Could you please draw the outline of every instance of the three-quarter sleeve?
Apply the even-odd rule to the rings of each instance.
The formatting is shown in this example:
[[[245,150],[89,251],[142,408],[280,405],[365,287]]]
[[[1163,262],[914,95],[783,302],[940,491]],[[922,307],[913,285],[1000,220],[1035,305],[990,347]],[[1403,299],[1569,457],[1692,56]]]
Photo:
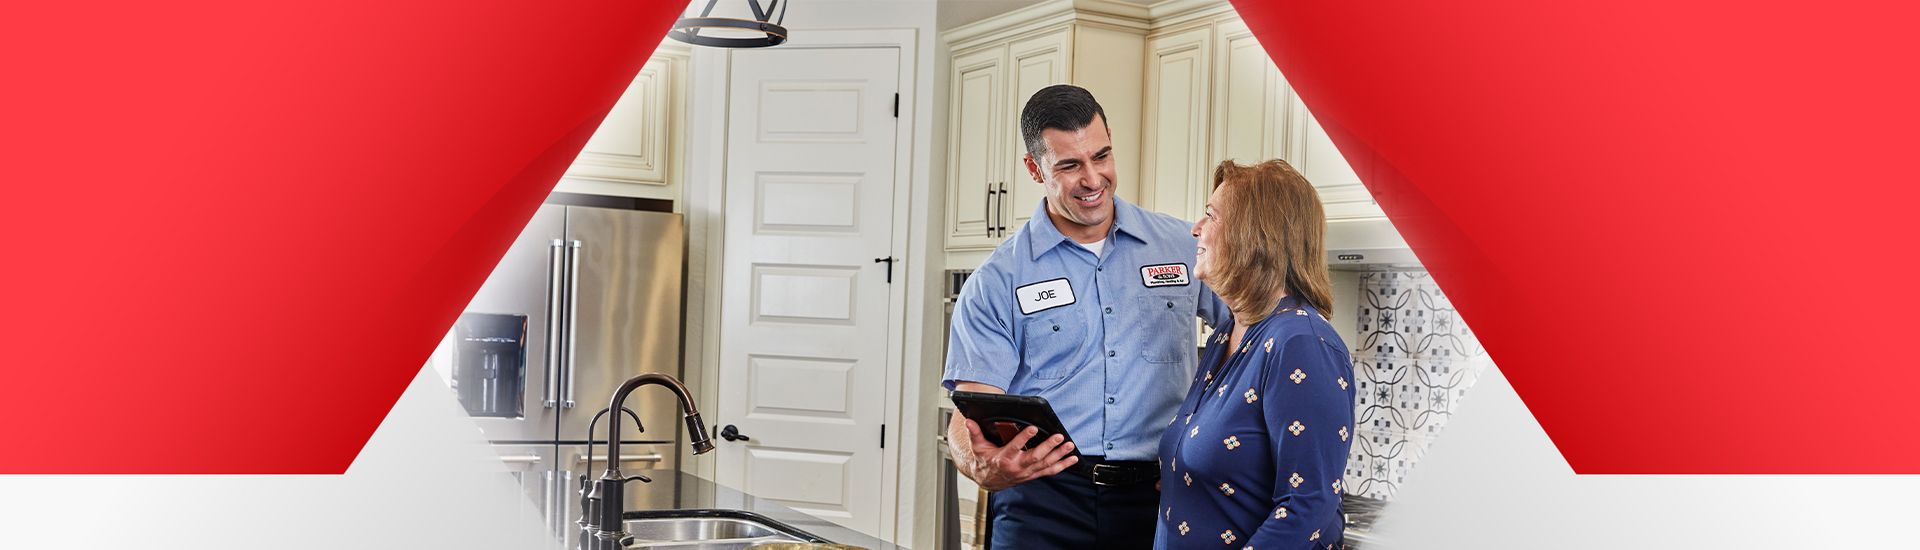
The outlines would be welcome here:
[[[976,382],[1007,390],[1019,367],[1020,358],[1012,325],[1011,310],[1012,290],[997,273],[982,270],[968,279],[957,299],[952,317],[948,351],[942,385],[951,391],[957,382]]]
[[[1326,531],[1340,528],[1340,496],[1344,491],[1342,478],[1352,439],[1353,406],[1350,375],[1352,366],[1345,361],[1344,353],[1312,330],[1283,337],[1284,341],[1259,342],[1254,345],[1268,346],[1261,384],[1263,418],[1271,440],[1275,469],[1272,507],[1246,545],[1263,550],[1325,548],[1339,533]]]

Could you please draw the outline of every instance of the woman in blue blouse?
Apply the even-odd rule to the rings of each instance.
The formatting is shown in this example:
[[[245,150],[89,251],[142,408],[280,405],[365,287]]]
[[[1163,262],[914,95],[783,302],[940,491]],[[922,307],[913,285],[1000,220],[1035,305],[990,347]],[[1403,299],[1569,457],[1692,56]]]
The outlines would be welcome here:
[[[1342,474],[1353,436],[1353,374],[1346,347],[1325,318],[1332,305],[1329,275],[1324,255],[1325,217],[1315,189],[1284,161],[1274,160],[1247,167],[1225,161],[1214,171],[1214,190],[1202,219],[1192,228],[1199,247],[1193,273],[1226,301],[1233,319],[1210,341],[1188,393],[1160,444],[1161,494],[1155,548],[1245,548],[1262,550],[1339,548],[1344,530],[1341,512]]]

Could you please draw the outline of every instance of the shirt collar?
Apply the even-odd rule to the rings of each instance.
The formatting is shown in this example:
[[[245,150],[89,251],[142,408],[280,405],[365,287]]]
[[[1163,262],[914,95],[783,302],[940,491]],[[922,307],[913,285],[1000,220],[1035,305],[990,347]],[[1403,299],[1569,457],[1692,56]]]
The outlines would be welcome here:
[[[1031,251],[1031,259],[1038,260],[1042,255],[1056,247],[1072,241],[1054,226],[1048,213],[1046,202],[1043,198],[1028,223],[1027,233]],[[1138,207],[1114,197],[1115,220],[1106,238],[1110,241],[1115,234],[1126,235],[1144,244],[1151,244],[1148,240],[1149,232],[1145,230],[1146,213]],[[1114,246],[1109,241],[1107,246]]]

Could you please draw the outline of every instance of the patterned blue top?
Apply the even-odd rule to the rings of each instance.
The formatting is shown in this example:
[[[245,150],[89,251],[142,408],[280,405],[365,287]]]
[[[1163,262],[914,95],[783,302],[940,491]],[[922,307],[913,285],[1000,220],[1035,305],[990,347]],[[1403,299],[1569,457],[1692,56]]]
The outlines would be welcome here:
[[[1037,395],[1048,399],[1081,453],[1116,460],[1153,460],[1165,423],[1182,397],[1181,380],[1192,379],[1196,362],[1195,317],[1217,327],[1216,319],[1230,317],[1220,299],[1190,276],[1197,246],[1190,225],[1168,215],[1150,212],[1115,198],[1115,218],[1102,253],[1098,256],[1062,234],[1051,222],[1042,200],[1030,221],[1000,245],[966,282],[955,304],[943,383],[949,391],[961,380],[987,384],[1017,395]]]
[[[1206,349],[1199,373],[1160,444],[1162,489],[1155,548],[1257,548],[1261,550],[1338,548],[1344,532],[1340,508],[1343,472],[1353,436],[1354,403],[1352,367],[1346,347],[1329,323],[1308,304],[1291,297],[1284,299],[1272,315],[1248,328],[1239,351],[1228,353],[1225,342],[1233,328],[1230,321]]]

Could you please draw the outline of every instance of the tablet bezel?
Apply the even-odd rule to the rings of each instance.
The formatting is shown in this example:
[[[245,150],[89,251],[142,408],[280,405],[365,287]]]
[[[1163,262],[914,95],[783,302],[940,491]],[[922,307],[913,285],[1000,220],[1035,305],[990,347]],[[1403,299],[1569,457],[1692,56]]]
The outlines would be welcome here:
[[[1000,438],[998,432],[992,428],[992,422],[1005,421],[1014,423],[1023,429],[1027,426],[1035,426],[1041,431],[1028,441],[1025,449],[1032,449],[1054,433],[1063,435],[1063,443],[1074,441],[1047,400],[1043,397],[966,391],[954,391],[950,396],[960,414],[979,425],[984,439],[997,446],[1006,446],[1009,442]],[[1080,456],[1077,443],[1067,456]]]

